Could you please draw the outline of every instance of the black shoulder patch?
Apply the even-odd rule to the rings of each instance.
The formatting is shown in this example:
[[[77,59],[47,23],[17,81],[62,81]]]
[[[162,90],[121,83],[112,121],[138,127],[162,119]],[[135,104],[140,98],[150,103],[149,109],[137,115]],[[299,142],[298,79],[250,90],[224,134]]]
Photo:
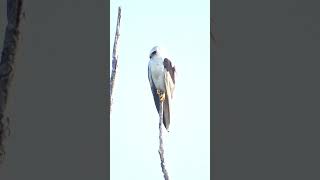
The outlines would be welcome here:
[[[175,67],[173,67],[171,61],[169,59],[165,58],[163,62],[164,68],[169,72],[172,79],[173,83],[175,83]]]

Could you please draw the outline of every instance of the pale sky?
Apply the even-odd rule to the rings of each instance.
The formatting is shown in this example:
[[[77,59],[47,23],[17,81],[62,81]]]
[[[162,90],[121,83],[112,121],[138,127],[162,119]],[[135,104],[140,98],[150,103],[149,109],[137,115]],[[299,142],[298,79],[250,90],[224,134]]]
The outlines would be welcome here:
[[[148,79],[148,70],[149,53],[152,47],[158,45],[167,50],[169,58],[175,63],[177,72],[176,79],[176,87],[173,96],[170,132],[165,134],[164,144],[166,165],[171,180],[209,180],[210,176],[210,44],[210,23],[209,0],[191,1],[178,1],[166,0],[162,1],[148,0],[138,0],[134,1],[124,0],[111,0],[110,7],[110,52],[112,52],[117,15],[118,6],[122,6],[122,14],[120,31],[118,72],[114,92],[114,101],[111,114],[110,131],[110,172],[111,180],[163,180],[158,151],[159,143],[158,137],[159,133],[158,124],[159,118],[154,103]]]

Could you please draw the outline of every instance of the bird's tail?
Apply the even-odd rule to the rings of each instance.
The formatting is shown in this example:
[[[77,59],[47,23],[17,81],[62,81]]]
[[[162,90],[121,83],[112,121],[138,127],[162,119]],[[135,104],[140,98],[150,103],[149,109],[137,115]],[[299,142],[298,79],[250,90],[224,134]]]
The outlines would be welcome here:
[[[169,132],[170,118],[170,97],[169,99],[168,94],[166,94],[166,97],[163,103],[163,123],[167,131]]]

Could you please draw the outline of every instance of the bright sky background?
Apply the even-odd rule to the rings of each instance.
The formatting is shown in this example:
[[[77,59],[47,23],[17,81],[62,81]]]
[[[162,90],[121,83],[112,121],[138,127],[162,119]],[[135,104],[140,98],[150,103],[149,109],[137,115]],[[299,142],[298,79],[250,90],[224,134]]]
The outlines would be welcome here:
[[[165,157],[167,169],[171,180],[209,180],[210,176],[210,67],[210,23],[209,0],[190,1],[176,0],[164,0],[160,1],[150,0],[110,0],[110,40],[110,52],[112,52],[117,16],[118,5],[122,7],[122,14],[120,31],[118,72],[114,92],[114,101],[111,114],[110,131],[110,166],[111,180],[163,180],[158,151],[159,144],[158,115],[154,103],[148,79],[147,70],[149,58],[149,53],[152,47],[158,45],[167,50],[169,58],[175,63],[177,72],[176,79],[176,87],[173,99],[170,132],[165,134]]]

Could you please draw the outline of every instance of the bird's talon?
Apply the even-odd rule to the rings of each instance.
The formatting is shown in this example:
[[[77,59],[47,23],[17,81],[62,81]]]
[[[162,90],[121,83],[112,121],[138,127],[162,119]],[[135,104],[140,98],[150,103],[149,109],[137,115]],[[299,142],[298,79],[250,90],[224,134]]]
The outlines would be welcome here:
[[[165,99],[165,93],[160,90],[157,89],[157,93],[160,99],[160,102],[163,102]]]
[[[159,95],[160,99],[160,102],[163,102],[165,99],[165,93],[163,93]]]

